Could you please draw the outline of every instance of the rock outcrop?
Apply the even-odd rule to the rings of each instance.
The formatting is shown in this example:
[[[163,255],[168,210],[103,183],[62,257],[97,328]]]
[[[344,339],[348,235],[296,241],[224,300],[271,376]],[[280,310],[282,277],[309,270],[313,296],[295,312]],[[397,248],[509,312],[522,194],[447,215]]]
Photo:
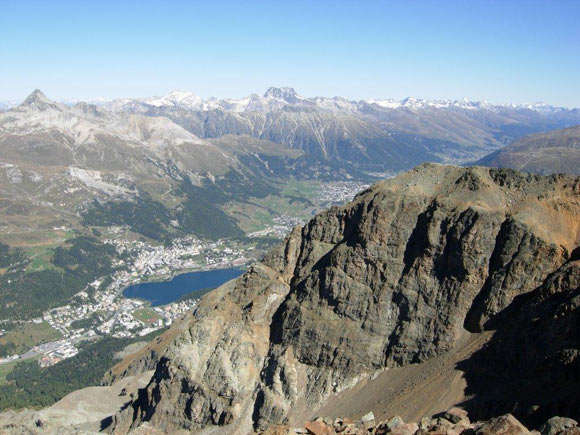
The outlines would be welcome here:
[[[113,421],[109,429],[121,434],[144,425],[168,432],[184,429],[240,433],[264,430],[270,426],[306,420],[328,397],[388,368],[426,361],[451,350],[465,331],[476,332],[498,327],[509,307],[526,295],[534,295],[515,325],[536,322],[536,316],[546,315],[547,340],[561,332],[577,331],[576,311],[564,302],[574,284],[571,270],[577,268],[580,233],[580,177],[526,175],[510,170],[467,168],[426,164],[394,179],[381,182],[356,197],[350,204],[318,214],[303,228],[297,228],[281,244],[239,278],[209,294],[173,335],[161,355],[150,382]],[[530,332],[520,345],[536,356],[528,364],[542,364],[555,353],[578,364],[579,341],[570,340],[570,347],[534,344],[535,332]],[[499,361],[509,365],[528,360],[523,354],[517,361]]]
[[[531,432],[511,414],[500,415],[487,421],[471,422],[465,411],[459,408],[453,408],[439,415],[423,418],[419,423],[407,423],[399,416],[394,416],[382,422],[375,421],[374,415],[370,413],[358,420],[343,418],[332,419],[327,417],[318,417],[314,420],[306,422],[303,427],[274,426],[263,432],[262,435],[295,435],[299,434],[320,435],[368,435],[429,435],[458,435],[462,434],[477,435],[529,435]],[[559,417],[553,417],[542,425],[539,434],[544,435],[556,435],[560,434],[575,435],[580,434],[580,428],[575,420]]]

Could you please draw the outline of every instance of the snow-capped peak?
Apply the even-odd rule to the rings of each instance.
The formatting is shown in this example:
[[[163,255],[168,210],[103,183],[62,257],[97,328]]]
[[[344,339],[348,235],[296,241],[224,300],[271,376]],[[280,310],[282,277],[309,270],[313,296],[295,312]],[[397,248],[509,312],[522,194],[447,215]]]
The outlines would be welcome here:
[[[375,110],[393,110],[402,109],[416,111],[436,109],[451,110],[476,110],[481,109],[497,111],[509,108],[518,110],[525,109],[540,112],[556,111],[565,109],[541,104],[526,105],[518,104],[494,104],[483,101],[476,101],[465,98],[449,100],[432,100],[410,97],[401,100],[393,99],[368,99],[358,101],[340,97],[329,98],[325,97],[308,98],[300,95],[291,87],[269,87],[263,95],[252,94],[244,98],[236,99],[220,99],[214,98],[204,99],[190,92],[184,91],[172,91],[164,96],[119,99],[108,102],[98,102],[99,105],[115,112],[123,111],[133,113],[145,113],[152,108],[174,107],[186,110],[198,111],[221,110],[240,113],[257,111],[264,113],[281,109],[286,106],[314,107],[335,112],[342,112],[351,114],[359,112],[366,105],[373,106]]]
[[[373,99],[365,100],[365,103],[378,106],[382,108],[391,109],[405,108],[415,110],[433,108],[441,109],[458,108],[472,110],[470,109],[484,108],[490,106],[486,101],[472,101],[466,98],[459,100],[430,100],[420,99],[413,97],[408,97],[402,100],[389,99],[383,100]]]
[[[174,90],[164,96],[160,97],[155,97],[147,98],[143,100],[146,104],[152,105],[157,107],[164,106],[183,106],[189,108],[197,108],[203,105],[204,101],[202,98],[190,92]]]
[[[264,98],[268,99],[272,99],[282,101],[288,103],[295,103],[304,98],[299,96],[293,88],[289,87],[279,87],[281,88],[274,87],[270,87],[264,94]]]

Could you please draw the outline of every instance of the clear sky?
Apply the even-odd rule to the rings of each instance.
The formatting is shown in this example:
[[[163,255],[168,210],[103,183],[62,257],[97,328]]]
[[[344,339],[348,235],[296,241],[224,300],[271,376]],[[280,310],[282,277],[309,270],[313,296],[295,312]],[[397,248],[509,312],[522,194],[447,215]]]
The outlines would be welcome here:
[[[0,0],[0,100],[21,100],[36,87],[55,99],[84,99],[160,95],[174,89],[189,90],[203,97],[241,97],[253,92],[262,93],[268,86],[291,86],[304,96],[343,96],[355,99],[416,97],[434,99],[460,98],[483,99],[493,102],[539,102],[576,107],[580,107],[580,0],[515,1],[506,0],[486,1],[295,1],[132,1],[84,0],[58,1]]]

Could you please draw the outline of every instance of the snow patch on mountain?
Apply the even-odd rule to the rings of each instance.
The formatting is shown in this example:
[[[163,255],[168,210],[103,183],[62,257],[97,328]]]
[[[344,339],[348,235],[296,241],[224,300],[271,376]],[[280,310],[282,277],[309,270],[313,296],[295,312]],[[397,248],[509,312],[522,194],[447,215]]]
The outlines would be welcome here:
[[[505,108],[520,110],[530,110],[544,113],[555,112],[568,109],[547,105],[542,103],[530,104],[492,104],[485,101],[473,101],[466,98],[459,100],[431,100],[409,97],[401,100],[391,99],[369,99],[356,101],[341,97],[320,97],[308,98],[300,95],[291,87],[269,87],[263,95],[252,94],[244,98],[236,99],[218,99],[214,98],[204,99],[190,92],[180,91],[173,91],[165,96],[158,97],[127,99],[118,99],[102,104],[111,110],[138,113],[145,113],[152,108],[173,107],[197,111],[221,110],[239,113],[254,111],[264,113],[279,109],[288,105],[320,108],[324,110],[354,114],[360,112],[362,107],[370,105],[377,110],[408,110],[417,111],[435,109],[488,110],[497,112]]]
[[[166,95],[161,97],[156,97],[146,98],[142,100],[145,103],[156,107],[167,106],[183,107],[189,109],[198,109],[203,107],[204,101],[202,98],[190,92],[175,90]]]

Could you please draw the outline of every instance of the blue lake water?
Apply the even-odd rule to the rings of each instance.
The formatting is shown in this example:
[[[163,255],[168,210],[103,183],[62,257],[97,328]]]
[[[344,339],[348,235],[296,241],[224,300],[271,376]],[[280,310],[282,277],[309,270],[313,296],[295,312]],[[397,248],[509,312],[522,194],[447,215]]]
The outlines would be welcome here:
[[[163,282],[152,282],[136,284],[128,287],[123,291],[124,297],[145,299],[150,302],[152,306],[156,306],[168,304],[177,300],[182,296],[197,290],[211,288],[215,288],[228,281],[241,275],[243,271],[237,268],[228,268],[207,271],[191,272],[182,274],[175,276],[172,280]]]

